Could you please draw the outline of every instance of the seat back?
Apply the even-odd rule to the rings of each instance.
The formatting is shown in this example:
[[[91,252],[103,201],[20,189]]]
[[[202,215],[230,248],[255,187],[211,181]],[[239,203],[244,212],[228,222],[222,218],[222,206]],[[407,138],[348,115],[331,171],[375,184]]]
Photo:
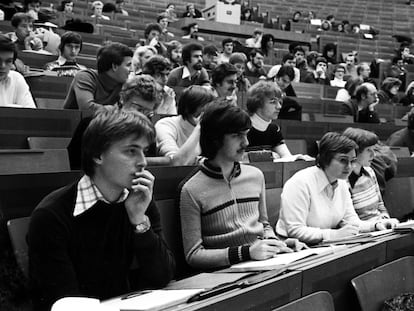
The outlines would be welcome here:
[[[19,267],[25,276],[28,277],[28,247],[26,239],[27,232],[29,227],[30,217],[23,217],[21,218],[13,219],[8,221],[7,224],[9,234],[13,249],[16,260]]]
[[[14,149],[13,150],[5,149],[0,151],[0,174],[10,174],[33,173],[61,172],[70,171],[69,159],[67,149],[38,149],[34,150]]]
[[[320,291],[301,298],[297,300],[278,308],[272,311],[335,311],[332,297],[330,293],[326,291]]]
[[[317,122],[326,122],[345,123],[354,123],[353,116],[347,115],[340,115],[328,114],[324,114],[314,113],[314,120]]]
[[[394,153],[397,158],[401,158],[410,157],[411,155],[409,150],[408,147],[402,147],[394,146],[390,146],[391,151]]]
[[[355,278],[351,282],[356,292],[362,311],[374,311],[381,310],[384,301],[400,294],[414,291],[414,257],[408,256],[396,260],[384,265],[378,267]]]
[[[72,138],[66,137],[28,137],[28,144],[30,149],[66,149],[71,139]]]
[[[285,142],[288,148],[292,154],[307,154],[307,144],[305,139],[285,139]]]

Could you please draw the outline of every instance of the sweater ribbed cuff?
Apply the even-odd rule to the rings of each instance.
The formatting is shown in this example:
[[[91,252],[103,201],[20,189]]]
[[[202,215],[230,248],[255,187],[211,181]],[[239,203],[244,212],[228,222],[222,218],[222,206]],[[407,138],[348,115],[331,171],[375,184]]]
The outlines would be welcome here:
[[[229,261],[231,265],[245,261],[250,260],[249,246],[245,245],[247,246],[230,247],[228,252],[229,260]]]

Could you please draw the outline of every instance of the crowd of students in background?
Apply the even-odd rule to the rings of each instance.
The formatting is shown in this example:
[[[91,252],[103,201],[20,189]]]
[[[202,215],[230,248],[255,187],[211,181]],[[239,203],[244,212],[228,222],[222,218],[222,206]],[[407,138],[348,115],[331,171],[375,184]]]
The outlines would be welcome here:
[[[142,42],[133,50],[122,43],[106,42],[97,52],[97,70],[86,68],[77,61],[83,42],[81,34],[70,30],[59,37],[54,31],[54,26],[43,22],[38,25],[40,0],[27,1],[26,13],[19,12],[10,17],[14,32],[0,35],[0,106],[35,108],[35,102],[22,75],[31,70],[18,59],[20,51],[56,54],[56,60],[45,65],[45,70],[73,78],[63,108],[91,111],[96,115],[82,120],[68,146],[72,169],[82,168],[86,174],[77,182],[47,197],[34,212],[28,238],[31,279],[36,310],[48,309],[55,300],[68,295],[91,295],[103,299],[148,286],[161,287],[174,277],[175,261],[163,238],[158,211],[152,199],[154,177],[146,169],[146,156],[163,156],[167,165],[201,165],[182,185],[179,199],[185,258],[190,265],[199,269],[219,268],[247,260],[264,260],[282,252],[292,252],[323,241],[395,226],[399,222],[387,212],[381,195],[387,170],[395,160],[379,142],[375,133],[351,127],[342,133],[325,133],[319,143],[319,153],[315,166],[300,171],[287,182],[282,192],[280,217],[275,227],[270,226],[267,215],[263,172],[254,167],[243,165],[245,151],[268,150],[275,159],[312,159],[291,153],[275,119],[301,119],[301,110],[292,81],[338,87],[337,99],[343,102],[342,113],[353,117],[355,122],[379,123],[376,105],[414,105],[413,82],[408,84],[405,66],[414,63],[409,44],[403,42],[381,84],[377,85],[378,62],[358,63],[358,55],[352,51],[339,56],[335,44],[327,44],[320,53],[300,44],[292,44],[280,63],[276,63],[275,38],[259,29],[243,44],[231,38],[224,39],[220,48],[210,44],[202,46],[197,23],[188,24],[188,33],[178,40],[168,29],[168,23],[178,18],[173,3],[154,22],[147,25]],[[393,134],[386,143],[407,147],[414,152],[414,112],[409,112],[407,127]],[[110,19],[104,13],[109,9],[118,14],[127,15],[122,0],[117,0],[112,7],[97,0],[92,3],[94,19]],[[249,8],[244,2],[242,13],[245,21],[258,19],[258,8]],[[200,18],[201,14],[193,4],[188,4],[183,17]],[[136,255],[140,265],[133,279],[128,280],[129,267]],[[350,31],[345,23],[336,23],[332,15],[325,22],[341,31]],[[69,18],[74,2],[63,0],[60,8]],[[301,18],[301,12],[296,12],[285,30]],[[96,246],[95,241],[104,235],[112,237]],[[156,122],[156,115],[169,115]],[[383,164],[379,170],[374,164],[376,160]],[[112,275],[111,283],[103,277]]]

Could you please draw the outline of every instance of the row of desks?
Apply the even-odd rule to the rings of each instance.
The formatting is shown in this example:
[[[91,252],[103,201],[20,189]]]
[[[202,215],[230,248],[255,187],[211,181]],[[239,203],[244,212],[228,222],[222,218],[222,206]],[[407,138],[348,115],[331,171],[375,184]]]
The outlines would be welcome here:
[[[374,268],[401,257],[405,256],[414,255],[414,234],[405,234],[379,238],[375,241],[361,245],[356,245],[314,261],[308,261],[304,264],[297,263],[289,269],[287,273],[275,278],[244,289],[237,289],[203,301],[168,308],[167,310],[213,310],[217,311],[240,310],[270,310],[317,291],[325,290],[331,293],[334,299],[335,310],[360,310],[356,295],[350,283],[351,279]],[[190,278],[170,285],[166,288],[175,289],[194,288]],[[214,273],[204,275],[208,278],[215,278]]]

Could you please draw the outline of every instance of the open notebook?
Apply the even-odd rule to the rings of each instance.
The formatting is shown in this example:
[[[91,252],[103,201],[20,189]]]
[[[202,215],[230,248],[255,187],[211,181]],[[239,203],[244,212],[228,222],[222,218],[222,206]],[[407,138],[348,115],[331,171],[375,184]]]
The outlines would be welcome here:
[[[118,298],[113,299],[101,302],[101,305],[122,311],[147,311],[158,310],[183,303],[187,301],[191,297],[196,294],[202,291],[204,289],[187,289],[183,290],[156,290],[148,291],[148,293],[132,297],[133,294],[130,294],[131,298],[126,299]]]

